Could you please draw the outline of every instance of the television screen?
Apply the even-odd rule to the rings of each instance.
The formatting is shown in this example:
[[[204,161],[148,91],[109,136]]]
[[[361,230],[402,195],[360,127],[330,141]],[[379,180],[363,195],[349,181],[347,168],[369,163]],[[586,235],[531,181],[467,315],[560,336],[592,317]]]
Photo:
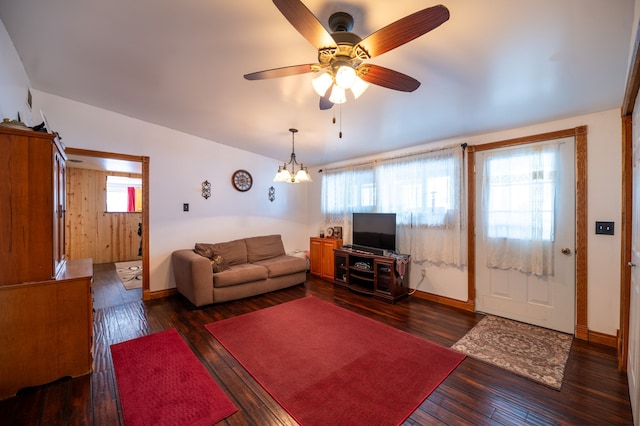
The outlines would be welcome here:
[[[357,246],[368,247],[392,251],[396,249],[396,213],[353,213],[353,245]]]

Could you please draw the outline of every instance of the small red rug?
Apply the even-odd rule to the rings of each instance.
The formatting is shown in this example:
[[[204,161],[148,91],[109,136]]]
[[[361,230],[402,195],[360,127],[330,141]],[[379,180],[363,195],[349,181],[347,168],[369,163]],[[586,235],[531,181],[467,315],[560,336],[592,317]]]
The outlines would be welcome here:
[[[466,356],[313,297],[307,297],[279,305],[206,325],[207,329],[298,422],[306,426],[321,425],[395,425],[402,423],[438,386],[459,364]]]
[[[145,425],[195,425],[210,426],[236,412],[237,408],[217,384],[175,329],[168,330],[112,345],[111,352],[124,420],[126,426]]]

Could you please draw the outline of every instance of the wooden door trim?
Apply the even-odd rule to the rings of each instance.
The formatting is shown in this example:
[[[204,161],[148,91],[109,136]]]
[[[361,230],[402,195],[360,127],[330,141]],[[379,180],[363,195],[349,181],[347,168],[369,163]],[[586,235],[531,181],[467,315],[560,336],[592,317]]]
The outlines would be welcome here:
[[[632,260],[633,184],[633,128],[632,115],[622,116],[622,184],[621,231],[620,296],[620,324],[617,338],[618,360],[618,370],[627,372],[628,356],[628,338],[630,315],[631,273],[628,263]]]
[[[478,145],[471,145],[467,147],[468,155],[467,179],[468,197],[468,231],[467,236],[469,257],[468,262],[468,298],[467,305],[475,307],[476,286],[475,281],[476,266],[475,259],[476,188],[475,181],[475,153],[500,148],[516,146],[568,137],[575,137],[575,168],[576,190],[576,290],[575,323],[575,337],[587,341],[589,337],[588,326],[588,310],[587,239],[588,235],[587,206],[587,125],[573,128]]]
[[[633,140],[633,114],[640,89],[640,31],[636,31],[632,54],[630,70],[627,78],[623,102],[621,110],[622,130],[622,203],[621,262],[620,322],[618,336],[618,369],[626,373],[628,361],[628,340],[630,309],[630,272],[627,264],[631,259],[632,234],[633,230],[632,222],[633,174],[633,154],[632,150]]]
[[[140,156],[75,148],[69,147],[65,149],[66,155],[72,155],[121,160],[141,163],[142,169],[142,180],[143,184],[142,193],[142,255],[143,277],[142,300],[148,300],[152,299],[149,287],[150,280],[149,269],[149,188],[150,158],[146,156]]]

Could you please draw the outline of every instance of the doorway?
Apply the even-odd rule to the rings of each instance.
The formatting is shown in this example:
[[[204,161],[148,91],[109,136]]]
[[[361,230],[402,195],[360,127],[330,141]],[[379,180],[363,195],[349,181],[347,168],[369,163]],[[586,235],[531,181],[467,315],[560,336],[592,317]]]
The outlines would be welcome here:
[[[467,147],[469,154],[467,161],[469,221],[468,232],[469,261],[468,282],[468,303],[475,311],[476,307],[477,275],[476,233],[477,229],[476,204],[479,199],[475,176],[476,168],[476,153],[486,151],[566,138],[575,138],[575,156],[573,164],[575,172],[575,302],[573,335],[578,338],[584,340],[589,340],[587,304],[587,238],[588,234],[587,211],[587,126],[582,126],[574,128],[486,144]]]
[[[574,137],[559,140],[477,152],[476,157],[476,184],[477,192],[476,213],[476,310],[495,315],[567,333],[574,333],[575,293],[575,214]]]
[[[141,244],[142,266],[142,299],[146,301],[149,297],[149,233],[148,229],[149,217],[149,157],[89,150],[74,148],[66,148],[65,151],[71,162],[76,161],[85,161],[93,163],[95,168],[107,171],[138,170],[142,177],[142,208],[140,232]]]

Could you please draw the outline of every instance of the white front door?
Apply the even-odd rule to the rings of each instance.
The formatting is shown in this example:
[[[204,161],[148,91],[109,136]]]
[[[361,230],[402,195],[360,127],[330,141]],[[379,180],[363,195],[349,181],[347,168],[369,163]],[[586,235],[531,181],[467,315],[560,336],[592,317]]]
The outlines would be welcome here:
[[[521,174],[525,167],[516,166],[521,157],[505,160],[505,156],[523,147],[518,147],[476,152],[476,310],[568,333],[574,334],[575,324],[575,185],[575,139],[571,137],[551,142],[558,145],[551,155],[555,158],[555,171],[532,170]],[[557,183],[551,197],[546,189],[533,198],[548,197],[534,202],[528,201],[533,191],[528,185],[539,185],[535,179],[545,179],[549,173]],[[492,179],[490,184],[486,184],[485,174],[495,173],[496,166],[485,171],[485,165],[497,164],[497,153],[505,165],[505,161],[514,169]],[[485,213],[490,189],[495,194],[510,194],[512,202],[502,203],[499,210],[489,208],[490,213]],[[506,236],[510,227],[526,229],[526,221],[537,222],[540,236],[530,237],[526,233],[517,231]],[[538,253],[524,253],[536,244],[546,247],[547,251],[542,262]],[[521,261],[525,263],[533,257],[539,268],[531,272],[521,265],[512,265]],[[500,255],[507,260],[496,259],[496,252],[503,250]],[[547,142],[527,146],[549,146]],[[501,249],[495,250],[496,242],[503,244]],[[540,263],[545,263],[544,272],[540,272]],[[513,179],[505,174],[521,175]],[[510,259],[519,256],[519,260]]]

